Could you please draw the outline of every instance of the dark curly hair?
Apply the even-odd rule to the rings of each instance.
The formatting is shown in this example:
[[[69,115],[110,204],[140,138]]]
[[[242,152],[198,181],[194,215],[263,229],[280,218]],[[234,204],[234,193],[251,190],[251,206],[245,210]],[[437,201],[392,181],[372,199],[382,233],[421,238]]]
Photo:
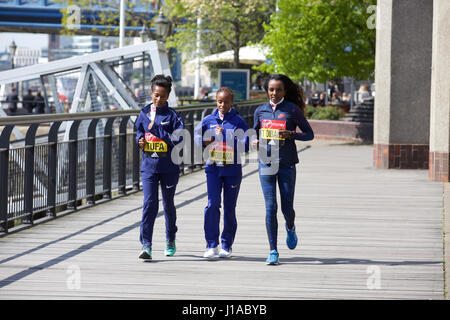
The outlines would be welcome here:
[[[299,85],[293,82],[290,78],[285,75],[281,74],[271,74],[265,81],[263,87],[267,94],[268,92],[268,85],[271,80],[283,81],[282,82],[286,91],[285,99],[299,106],[303,113],[305,113],[305,97],[303,88]]]
[[[168,95],[170,94],[172,86],[172,80],[171,76],[165,76],[162,74],[159,75],[156,75],[152,78],[151,83],[152,92],[155,86],[159,86],[164,87],[167,91]]]

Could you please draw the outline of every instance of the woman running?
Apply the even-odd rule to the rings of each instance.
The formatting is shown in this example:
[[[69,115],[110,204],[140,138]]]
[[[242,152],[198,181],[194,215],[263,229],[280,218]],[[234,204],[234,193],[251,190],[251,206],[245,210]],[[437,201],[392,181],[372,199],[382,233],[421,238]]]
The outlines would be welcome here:
[[[248,128],[244,120],[233,107],[234,93],[230,88],[223,87],[218,90],[216,95],[217,109],[210,115],[204,118],[196,129],[195,140],[197,144],[209,148],[209,155],[206,165],[205,171],[207,179],[208,203],[204,211],[204,228],[206,244],[205,258],[227,258],[231,256],[233,244],[237,228],[237,224],[235,208],[242,178],[242,167],[240,163],[241,154],[248,151],[248,139],[244,134]],[[224,227],[220,237],[221,247],[219,252],[219,240],[220,230],[219,226],[220,218],[221,195],[223,189]]]
[[[259,163],[259,174],[266,207],[266,226],[270,248],[270,254],[265,264],[276,265],[279,261],[279,255],[277,245],[277,231],[278,233],[276,186],[278,181],[281,200],[281,210],[284,216],[287,233],[286,243],[289,249],[295,249],[298,241],[295,228],[295,212],[293,205],[295,191],[296,173],[295,165],[299,162],[295,140],[307,141],[314,139],[314,133],[304,115],[305,104],[302,89],[287,76],[279,74],[273,74],[265,81],[264,88],[268,95],[269,101],[256,109],[254,116],[254,125],[257,135],[255,142],[259,147],[260,158]],[[301,133],[295,130],[300,127]]]
[[[159,209],[158,186],[161,185],[163,203],[166,225],[166,241],[165,256],[173,256],[176,250],[175,235],[177,231],[176,220],[176,211],[174,203],[174,196],[179,177],[179,166],[173,163],[171,156],[171,151],[176,143],[172,142],[172,134],[175,130],[184,128],[183,121],[176,111],[168,106],[167,100],[171,91],[172,81],[171,76],[157,75],[151,80],[151,91],[152,103],[142,108],[135,125],[137,130],[136,140],[139,146],[143,150],[142,155],[141,171],[144,195],[142,219],[140,226],[140,241],[143,246],[139,255],[139,259],[152,260],[152,239],[154,223]]]

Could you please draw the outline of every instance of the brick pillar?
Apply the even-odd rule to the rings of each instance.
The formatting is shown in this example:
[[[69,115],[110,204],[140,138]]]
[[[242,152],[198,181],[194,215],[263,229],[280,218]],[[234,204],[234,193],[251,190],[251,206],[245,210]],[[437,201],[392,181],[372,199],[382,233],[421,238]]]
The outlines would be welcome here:
[[[429,163],[430,102],[431,78],[432,36],[433,1],[425,0],[378,0],[375,79],[376,87],[374,118],[374,168],[385,168],[428,169]]]
[[[432,46],[433,50],[431,90],[431,105],[430,128],[429,179],[435,181],[449,182],[450,127],[450,19],[450,0],[435,0],[434,5],[433,28],[433,42]]]

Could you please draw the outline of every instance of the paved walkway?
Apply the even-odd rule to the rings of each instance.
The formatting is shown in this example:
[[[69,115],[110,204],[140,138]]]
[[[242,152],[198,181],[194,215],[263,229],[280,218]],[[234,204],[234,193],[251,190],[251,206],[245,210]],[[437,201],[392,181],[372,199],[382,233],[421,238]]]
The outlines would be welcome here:
[[[147,263],[138,260],[140,245],[138,241],[142,201],[141,192],[77,212],[14,234],[0,238],[0,299],[109,299],[322,299],[444,299],[443,247],[443,183],[429,182],[426,170],[378,170],[372,168],[372,146],[347,144],[340,142],[318,140],[299,144],[301,164],[297,166],[297,182],[295,204],[297,215],[296,222],[301,244],[292,252],[285,247],[282,216],[279,212],[279,232],[280,266],[266,266],[264,262],[268,253],[268,247],[264,221],[265,211],[256,165],[248,164],[244,169],[244,178],[238,203],[238,230],[231,260],[205,261],[202,256],[204,250],[203,211],[207,198],[204,171],[198,172],[181,178],[177,191],[176,202],[178,210],[177,254],[173,257],[164,257],[164,218],[160,215],[155,224],[153,262]]]

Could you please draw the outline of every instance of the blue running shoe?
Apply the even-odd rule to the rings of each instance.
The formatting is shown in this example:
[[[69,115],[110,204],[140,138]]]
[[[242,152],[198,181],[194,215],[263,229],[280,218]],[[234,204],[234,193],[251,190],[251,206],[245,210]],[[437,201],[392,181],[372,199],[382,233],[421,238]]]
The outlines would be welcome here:
[[[152,260],[152,255],[151,248],[147,246],[144,245],[141,252],[140,253],[139,258],[145,260]]]
[[[272,250],[269,255],[268,259],[266,260],[266,264],[269,265],[277,265],[279,262],[279,255],[277,251],[276,250]]]
[[[176,246],[175,241],[176,240],[172,241],[167,240],[166,242],[165,255],[168,256],[172,256],[174,255],[176,251]]]
[[[292,250],[296,248],[298,240],[295,230],[295,226],[291,229],[293,230],[289,230],[286,226],[287,235],[286,242],[288,248]]]

